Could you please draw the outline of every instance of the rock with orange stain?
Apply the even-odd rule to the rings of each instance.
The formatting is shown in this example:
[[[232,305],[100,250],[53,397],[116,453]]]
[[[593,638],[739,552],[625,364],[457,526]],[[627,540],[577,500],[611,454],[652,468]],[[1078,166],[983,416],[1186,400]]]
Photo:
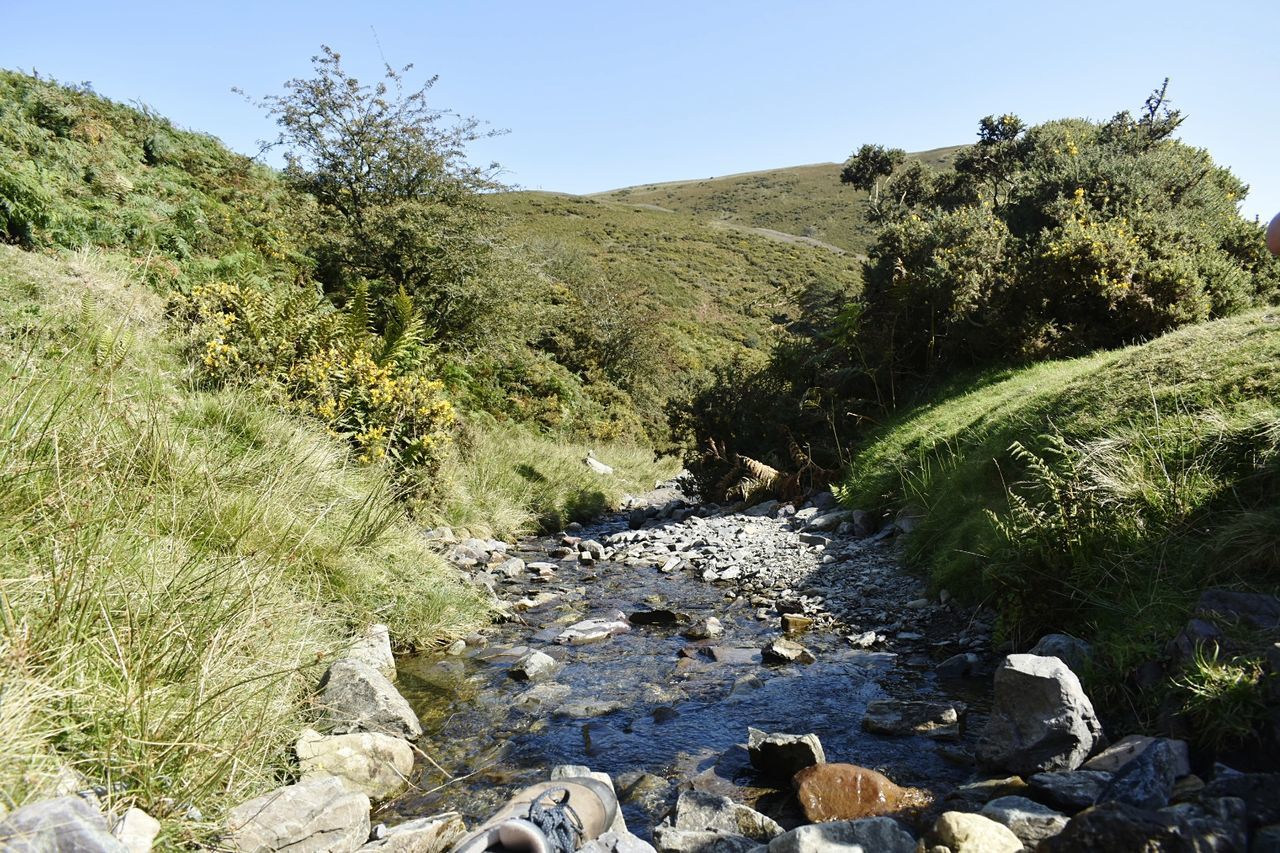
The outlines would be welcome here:
[[[855,819],[886,814],[897,810],[906,804],[910,790],[898,786],[884,775],[869,769],[849,764],[818,764],[799,771],[793,778],[793,786],[806,816],[812,822]]]

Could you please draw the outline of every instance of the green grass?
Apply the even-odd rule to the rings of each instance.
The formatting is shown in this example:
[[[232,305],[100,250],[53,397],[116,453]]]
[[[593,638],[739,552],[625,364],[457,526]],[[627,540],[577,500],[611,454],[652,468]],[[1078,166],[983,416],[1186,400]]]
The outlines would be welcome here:
[[[471,426],[437,476],[437,494],[419,513],[425,522],[488,536],[510,537],[540,530],[556,531],[571,521],[585,521],[618,505],[624,494],[643,495],[679,471],[679,463],[673,456],[656,459],[651,448],[621,443],[587,446],[567,438],[540,436],[520,427],[489,424]],[[599,475],[587,467],[584,460],[589,450],[615,470],[613,475]]]
[[[653,369],[673,376],[699,373],[741,354],[763,359],[780,325],[792,317],[794,296],[813,280],[861,282],[860,264],[852,257],[804,244],[771,239],[749,231],[715,226],[692,216],[600,200],[548,193],[522,192],[493,196],[494,203],[508,215],[510,237],[527,245],[534,256],[552,251],[581,252],[611,280],[633,283],[631,298],[644,301],[658,316],[667,339],[666,351],[659,354]]]
[[[127,274],[132,264],[93,252],[55,258],[0,248],[0,447],[0,811],[52,793],[69,770],[93,784],[125,783],[112,807],[136,803],[163,821],[167,843],[188,841],[205,831],[182,817],[189,802],[215,820],[222,808],[279,783],[291,741],[309,718],[304,699],[349,635],[372,621],[385,621],[402,644],[428,644],[471,629],[485,619],[485,607],[416,533],[379,469],[353,463],[344,447],[314,426],[296,422],[248,391],[194,392],[175,344],[162,335],[159,299]]]
[[[1023,646],[1047,630],[1069,630],[1097,639],[1102,647],[1097,676],[1106,690],[1117,686],[1133,665],[1155,656],[1186,618],[1199,591],[1213,584],[1275,592],[1280,589],[1280,561],[1275,540],[1280,502],[1280,313],[1269,308],[1181,330],[1144,345],[959,381],[932,402],[904,411],[879,429],[857,452],[841,489],[845,502],[866,508],[913,505],[926,513],[922,525],[907,539],[908,559],[931,574],[934,585],[999,608],[1004,634]]]
[[[818,240],[856,254],[864,253],[874,239],[874,229],[866,219],[868,193],[840,184],[840,163],[824,163],[694,180],[641,185],[598,194],[594,197],[639,205],[649,205],[684,213],[706,222],[722,222],[750,228],[761,228]],[[940,169],[949,167],[958,147],[949,147],[908,155],[908,159],[916,159]]]

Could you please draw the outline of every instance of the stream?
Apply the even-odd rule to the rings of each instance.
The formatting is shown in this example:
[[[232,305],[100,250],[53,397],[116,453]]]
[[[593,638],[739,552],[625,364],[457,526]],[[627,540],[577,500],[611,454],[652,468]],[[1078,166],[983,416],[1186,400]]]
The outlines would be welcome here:
[[[388,822],[453,810],[472,824],[484,819],[520,787],[546,778],[556,764],[584,765],[611,775],[620,791],[624,816],[632,832],[647,840],[683,786],[720,793],[761,810],[788,827],[804,822],[789,792],[756,777],[745,749],[749,726],[769,732],[817,733],[829,760],[877,769],[898,783],[923,789],[937,798],[972,775],[971,751],[988,689],[986,682],[935,677],[935,664],[958,649],[978,647],[967,635],[955,640],[967,617],[956,608],[924,607],[909,624],[896,617],[922,584],[899,569],[894,538],[801,545],[794,521],[726,517],[679,520],[637,544],[627,543],[628,516],[619,513],[574,533],[585,540],[618,543],[613,559],[583,564],[574,557],[554,560],[561,537],[525,539],[507,554],[530,562],[555,561],[557,570],[499,579],[498,596],[509,602],[523,599],[507,621],[492,626],[466,646],[399,659],[399,687],[421,718],[426,735],[418,743],[427,754],[413,788],[375,817]],[[731,545],[756,543],[789,556],[792,575],[715,578],[718,572],[689,565],[661,572],[662,537],[686,535],[690,523],[708,531],[717,522]],[[948,740],[869,733],[861,725],[869,701],[886,698],[962,701],[969,708],[968,725]],[[804,602],[806,611],[817,611],[814,628],[796,637],[817,659],[812,664],[765,662],[760,649],[781,634],[780,606],[760,593],[796,594],[798,584],[816,578],[828,584]],[[567,626],[589,617],[650,612],[659,608],[679,613],[680,624],[633,624],[630,632],[590,645],[558,645],[553,640]],[[527,683],[510,677],[511,664],[533,648],[555,657],[560,667],[547,678]],[[723,623],[723,636],[695,641],[681,635],[688,625],[712,615]],[[881,617],[891,623],[872,648],[857,648],[850,639]],[[656,547],[660,557],[647,563],[621,554],[630,545],[630,555]],[[707,553],[719,549],[719,539],[703,537]],[[750,564],[751,554],[739,548],[734,555]]]

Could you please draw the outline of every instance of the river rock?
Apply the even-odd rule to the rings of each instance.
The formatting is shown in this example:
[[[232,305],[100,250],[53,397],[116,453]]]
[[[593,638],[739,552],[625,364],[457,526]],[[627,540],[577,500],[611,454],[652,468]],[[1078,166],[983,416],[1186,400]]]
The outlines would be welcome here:
[[[525,655],[517,660],[508,671],[508,677],[518,681],[534,681],[551,676],[559,668],[559,663],[549,655],[543,652],[534,650]]]
[[[629,833],[607,832],[588,842],[578,849],[577,853],[656,853],[655,848],[647,842]]]
[[[1092,657],[1092,648],[1089,643],[1066,634],[1054,633],[1043,636],[1029,652],[1034,655],[1059,658],[1076,674],[1082,673],[1089,664]]]
[[[565,629],[554,639],[555,643],[563,645],[581,645],[602,642],[630,631],[632,626],[620,614],[610,617],[591,618],[574,624]]]
[[[802,826],[775,838],[768,844],[768,853],[915,853],[916,840],[893,819],[888,817],[873,817],[851,821],[832,821]]]
[[[86,853],[130,853],[130,849],[108,831],[106,820],[100,812],[79,796],[71,795],[32,803],[15,810],[0,824],[0,848],[15,853],[57,853],[61,851],[82,851]]]
[[[766,733],[758,729],[748,728],[748,753],[752,766],[763,775],[775,778],[790,779],[798,772],[808,767],[825,763],[825,753],[817,735],[811,733],[801,735],[782,733]]]
[[[747,853],[763,846],[756,840],[736,834],[708,831],[679,830],[673,826],[660,824],[653,831],[654,845],[659,853]]]
[[[814,619],[810,617],[797,614],[789,614],[782,614],[781,622],[784,632],[791,635],[800,634],[809,630],[814,625]]]
[[[902,802],[906,791],[878,772],[851,764],[818,764],[795,773],[792,783],[805,816],[812,822],[835,820],[849,820],[886,814],[896,810]]]
[[[336,733],[371,731],[412,740],[422,735],[422,729],[416,714],[387,678],[368,664],[357,660],[343,659],[334,663],[326,674],[318,701],[331,730]]]
[[[762,654],[766,661],[789,663],[797,662],[805,664],[811,664],[816,662],[816,658],[811,651],[798,643],[785,638],[774,638],[763,647]]]
[[[971,651],[954,655],[941,662],[934,670],[940,678],[960,678],[971,677],[977,674],[981,663],[979,656]]]
[[[1182,751],[1177,750],[1169,739],[1158,739],[1120,769],[1098,799],[1105,801],[1118,801],[1143,808],[1154,809],[1163,807],[1169,803],[1180,770],[1186,765],[1187,757],[1184,743]]]
[[[396,665],[390,641],[389,628],[384,624],[374,624],[368,628],[362,636],[356,640],[343,657],[364,662],[391,680],[396,677]]]
[[[279,788],[235,807],[226,816],[224,842],[233,850],[254,853],[287,850],[291,853],[351,853],[364,844],[370,835],[369,799],[365,794],[349,791],[335,777],[316,777]]]
[[[1101,726],[1075,674],[1059,658],[1030,655],[1009,655],[995,673],[993,708],[977,752],[979,761],[986,766],[1001,768],[1024,776],[1041,771],[1070,770],[1080,767],[1102,738]]]
[[[1276,796],[1280,788],[1280,773],[1250,773],[1233,775],[1220,774],[1207,784],[1201,795],[1207,798],[1238,798],[1246,804],[1250,828],[1256,829],[1262,826],[1280,822],[1280,796]]]
[[[1179,810],[1149,810],[1123,803],[1110,802],[1085,810],[1071,819],[1061,833],[1043,841],[1037,849],[1043,853],[1075,853],[1088,850],[1092,853],[1129,853],[1134,850],[1149,853],[1201,853],[1245,851],[1247,843],[1243,825],[1243,810],[1220,802]]]
[[[1027,781],[1033,796],[1049,805],[1070,813],[1074,813],[1096,803],[1112,780],[1112,775],[1102,771],[1059,771],[1034,774]]]
[[[724,634],[724,626],[719,619],[713,616],[698,621],[681,632],[682,636],[694,640],[716,639]]]
[[[966,706],[956,703],[942,703],[914,700],[880,699],[869,702],[862,720],[862,729],[873,733],[891,735],[921,735],[932,738],[957,738],[961,733],[961,720]]]
[[[980,814],[951,811],[940,815],[933,827],[933,834],[954,853],[1020,853],[1024,844],[1008,827]]]
[[[983,806],[980,814],[1007,827],[1028,849],[1033,849],[1038,842],[1059,833],[1068,821],[1067,816],[1044,805],[1020,796],[1007,796],[990,801]]]
[[[850,520],[852,514],[848,511],[840,510],[835,510],[822,513],[812,518],[806,526],[806,531],[829,531],[834,529],[844,522]]]
[[[1159,739],[1150,736],[1130,735],[1119,740],[1085,762],[1081,769],[1090,770],[1097,770],[1116,773],[1139,756]],[[1170,739],[1160,739],[1166,741],[1173,750],[1175,757],[1175,776],[1180,777],[1191,773],[1189,750],[1185,741]]]
[[[524,560],[520,558],[513,557],[507,559],[498,565],[494,570],[495,573],[503,576],[511,580],[516,580],[524,576],[526,569],[526,564]]]
[[[466,828],[460,816],[455,813],[447,813],[441,815],[410,820],[387,828],[381,838],[365,844],[359,848],[360,853],[444,853],[466,834]]]
[[[112,830],[112,834],[128,849],[129,853],[149,853],[161,829],[161,823],[140,808],[130,807]]]
[[[408,741],[373,732],[361,732],[327,737],[308,728],[299,737],[295,749],[304,779],[319,776],[334,776],[349,790],[363,793],[373,800],[389,799],[404,790],[413,768],[414,754]]]
[[[741,835],[763,843],[783,833],[781,827],[772,819],[744,805],[735,802],[728,797],[697,790],[681,792],[675,807],[673,826],[679,830],[706,830]]]

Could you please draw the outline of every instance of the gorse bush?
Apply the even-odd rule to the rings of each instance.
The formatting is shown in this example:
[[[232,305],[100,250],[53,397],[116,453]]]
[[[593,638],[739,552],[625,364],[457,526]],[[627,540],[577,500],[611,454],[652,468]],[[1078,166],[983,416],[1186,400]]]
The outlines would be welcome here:
[[[342,309],[330,307],[318,296],[298,289],[280,298],[263,289],[217,282],[195,287],[190,295],[176,300],[173,310],[190,326],[194,359],[205,378],[214,384],[261,383],[282,391],[300,410],[321,420],[332,432],[352,442],[366,463],[390,458],[401,471],[430,466],[448,443],[456,415],[440,381],[422,375],[423,325],[411,299],[402,292],[393,299],[381,334],[376,333],[366,287],[358,284],[352,301]]]

